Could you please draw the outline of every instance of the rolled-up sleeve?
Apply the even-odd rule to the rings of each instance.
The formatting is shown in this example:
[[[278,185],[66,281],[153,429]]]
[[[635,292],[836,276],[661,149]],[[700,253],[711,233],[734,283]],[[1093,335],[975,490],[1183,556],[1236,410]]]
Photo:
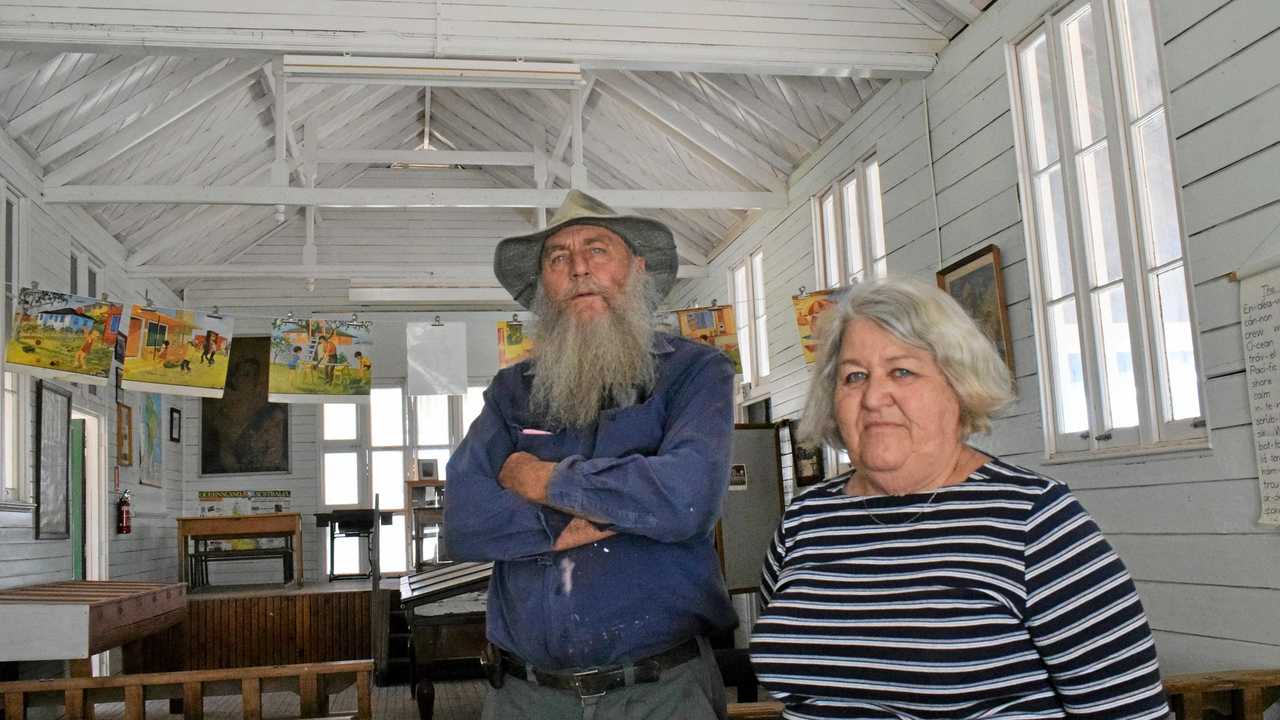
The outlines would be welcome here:
[[[727,486],[733,414],[733,367],[725,355],[713,354],[691,371],[681,387],[672,393],[662,442],[654,455],[633,454],[624,457],[587,459],[581,456],[571,456],[558,463],[548,488],[548,504],[607,525],[610,529],[670,543],[680,542],[704,535],[714,527]]]
[[[453,559],[479,561],[535,558],[548,553],[567,520],[562,514],[530,502],[501,487],[497,479],[501,467],[514,450],[507,423],[496,403],[492,385],[485,393],[484,407],[448,463],[444,515],[444,533],[447,550]]]

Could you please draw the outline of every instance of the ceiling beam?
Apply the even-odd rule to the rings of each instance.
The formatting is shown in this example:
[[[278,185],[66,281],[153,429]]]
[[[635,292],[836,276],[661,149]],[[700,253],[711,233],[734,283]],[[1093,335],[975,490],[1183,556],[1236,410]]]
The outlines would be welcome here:
[[[966,23],[973,23],[981,15],[981,11],[979,10],[967,0],[934,0],[947,10],[958,17]]]
[[[133,204],[311,205],[333,207],[559,207],[568,192],[562,189],[482,188],[305,188],[269,186],[82,185],[76,186],[44,187],[45,202],[65,204]],[[612,206],[667,209],[779,209],[786,206],[786,193],[725,191],[655,190],[622,190],[592,189],[593,195]]]
[[[405,264],[360,264],[275,265],[235,263],[231,264],[156,265],[129,266],[125,271],[134,279],[169,279],[192,278],[208,279],[227,278],[295,278],[340,279],[360,278],[375,279],[414,279],[418,281],[479,283],[487,285],[494,282],[493,267],[488,263],[435,263],[419,265]],[[705,266],[679,265],[677,276],[682,279],[708,277],[709,270]]]
[[[104,165],[145,140],[206,102],[239,85],[259,70],[255,64],[232,61],[228,66],[150,112],[112,136],[96,144],[88,151],[47,174],[45,182],[47,186],[59,186],[81,177]]]

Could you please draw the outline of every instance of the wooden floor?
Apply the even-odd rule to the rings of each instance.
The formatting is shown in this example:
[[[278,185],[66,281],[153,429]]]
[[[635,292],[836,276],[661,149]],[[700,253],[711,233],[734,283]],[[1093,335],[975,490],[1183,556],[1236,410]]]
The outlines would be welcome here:
[[[442,681],[436,683],[435,720],[477,720],[480,715],[487,684],[484,680]],[[416,705],[406,685],[372,688],[373,717],[379,720],[417,720],[418,716]],[[293,693],[264,693],[262,706],[264,718],[297,718],[299,713],[299,700]],[[204,717],[208,720],[237,720],[242,717],[239,697],[225,696],[206,699]],[[334,697],[331,706],[331,713],[355,712],[355,692],[354,687]],[[147,703],[146,719],[151,720],[172,720],[181,716],[168,714],[168,701],[152,701]],[[123,704],[101,704],[97,709],[98,720],[120,720],[123,716]]]

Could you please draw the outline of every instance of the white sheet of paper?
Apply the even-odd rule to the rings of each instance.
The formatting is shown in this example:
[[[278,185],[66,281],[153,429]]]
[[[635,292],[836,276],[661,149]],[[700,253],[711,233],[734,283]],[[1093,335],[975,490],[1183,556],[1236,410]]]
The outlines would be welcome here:
[[[1269,271],[1244,279],[1240,287],[1242,337],[1255,447],[1259,474],[1260,508],[1259,524],[1280,525],[1280,266]]]
[[[466,323],[444,323],[438,326],[430,322],[408,322],[406,327],[407,373],[408,393],[415,395],[429,395],[442,394],[465,395],[467,390],[467,368]]]

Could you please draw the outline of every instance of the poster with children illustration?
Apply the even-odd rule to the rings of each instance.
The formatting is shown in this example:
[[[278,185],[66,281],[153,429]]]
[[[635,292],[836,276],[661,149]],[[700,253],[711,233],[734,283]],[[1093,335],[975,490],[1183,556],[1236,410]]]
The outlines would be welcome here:
[[[132,305],[124,354],[122,387],[126,389],[188,396],[220,398],[224,393],[233,331],[233,319],[196,310]]]
[[[367,402],[371,391],[373,373],[371,323],[367,321],[281,318],[274,321],[271,341],[269,373],[269,401],[274,402],[294,403]]]
[[[506,368],[521,362],[530,356],[533,348],[532,340],[521,321],[498,321],[497,326],[498,360],[500,369]]]
[[[19,293],[9,340],[5,352],[5,361],[10,369],[21,370],[43,377],[104,386],[109,380],[115,342],[123,309],[121,305],[88,297],[24,287]]]
[[[819,318],[828,309],[834,306],[831,289],[797,295],[792,297],[799,337],[805,362],[810,365],[816,361],[816,351],[819,333]]]
[[[676,311],[680,333],[684,337],[722,350],[734,364],[736,372],[741,373],[742,369],[734,310],[732,306],[725,306],[693,308]]]

